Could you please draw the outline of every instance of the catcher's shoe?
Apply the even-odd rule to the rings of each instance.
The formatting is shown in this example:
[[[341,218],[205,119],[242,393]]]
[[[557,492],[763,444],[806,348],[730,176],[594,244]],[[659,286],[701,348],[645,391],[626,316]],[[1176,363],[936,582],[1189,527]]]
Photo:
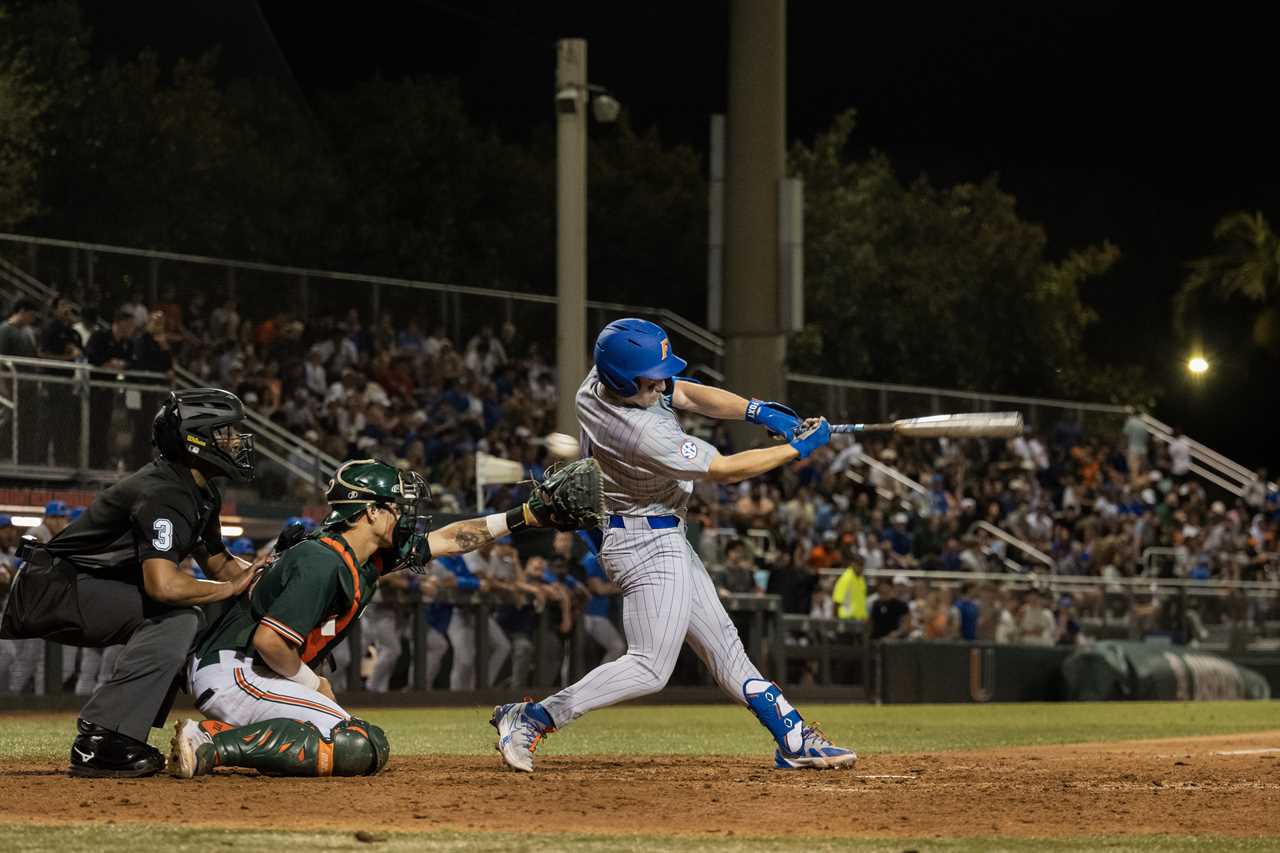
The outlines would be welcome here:
[[[842,767],[852,768],[856,764],[857,754],[851,750],[835,746],[821,731],[816,723],[802,725],[802,746],[793,753],[777,749],[775,753],[775,768],[780,769],[830,769]]]
[[[167,767],[170,774],[177,778],[187,779],[208,774],[212,768],[214,751],[211,737],[200,724],[190,718],[176,721]]]
[[[68,771],[72,776],[93,777],[143,777],[155,774],[164,769],[165,761],[160,752],[147,744],[81,719],[77,723],[78,734],[72,746]]]
[[[554,728],[545,726],[527,712],[530,702],[505,704],[495,707],[489,723],[497,729],[498,739],[495,747],[509,767],[525,772],[533,772],[533,755],[539,742],[546,734],[554,732]]]

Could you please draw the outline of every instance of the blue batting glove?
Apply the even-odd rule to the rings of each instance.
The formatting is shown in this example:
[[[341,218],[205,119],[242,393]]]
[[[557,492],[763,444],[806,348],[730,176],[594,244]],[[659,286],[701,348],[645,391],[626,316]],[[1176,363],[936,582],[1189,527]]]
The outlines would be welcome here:
[[[790,439],[802,422],[795,411],[779,402],[763,401],[754,398],[749,401],[745,415],[745,421],[764,426],[774,438]]]
[[[797,433],[790,439],[789,444],[799,451],[799,459],[806,459],[813,451],[829,442],[831,436],[829,422],[824,418],[820,418],[817,424],[811,426],[807,429]]]

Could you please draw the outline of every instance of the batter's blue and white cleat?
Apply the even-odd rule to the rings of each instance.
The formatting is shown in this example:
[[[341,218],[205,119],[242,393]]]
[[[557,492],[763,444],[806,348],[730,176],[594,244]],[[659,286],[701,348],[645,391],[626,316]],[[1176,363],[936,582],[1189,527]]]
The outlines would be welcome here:
[[[525,772],[533,772],[533,755],[539,742],[546,734],[555,731],[554,727],[543,724],[529,713],[531,702],[505,704],[495,707],[490,722],[498,731],[496,747],[506,764],[513,769]]]
[[[784,751],[780,748],[775,751],[775,768],[780,769],[831,769],[843,767],[852,768],[856,763],[857,755],[851,750],[835,746],[821,731],[816,723],[802,725],[802,742],[800,748],[793,753]]]

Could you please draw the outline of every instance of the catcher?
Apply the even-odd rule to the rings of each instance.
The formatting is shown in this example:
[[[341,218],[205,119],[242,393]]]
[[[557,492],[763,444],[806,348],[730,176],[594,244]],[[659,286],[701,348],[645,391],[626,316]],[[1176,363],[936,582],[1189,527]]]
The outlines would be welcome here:
[[[389,742],[379,726],[351,717],[336,701],[328,680],[312,669],[338,645],[369,602],[382,574],[403,570],[422,574],[431,558],[461,554],[529,526],[570,530],[598,526],[604,514],[599,464],[585,459],[566,464],[535,485],[528,502],[503,513],[457,522],[428,533],[430,490],[421,476],[372,459],[348,461],[341,465],[327,491],[329,511],[316,532],[303,538],[300,526],[288,528],[277,545],[277,556],[255,580],[248,595],[238,600],[202,639],[188,665],[188,678],[197,707],[208,719],[176,722],[168,769],[180,779],[207,774],[216,766],[255,768],[268,774],[292,776],[371,775],[381,770],[389,756]]]

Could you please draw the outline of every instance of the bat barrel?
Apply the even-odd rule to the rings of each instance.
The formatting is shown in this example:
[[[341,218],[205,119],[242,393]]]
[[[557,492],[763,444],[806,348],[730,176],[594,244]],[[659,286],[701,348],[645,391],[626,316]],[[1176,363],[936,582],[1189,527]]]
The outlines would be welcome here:
[[[878,424],[838,424],[831,427],[832,433],[847,433],[891,431],[907,437],[923,438],[936,437],[979,437],[1006,438],[1020,436],[1023,431],[1023,419],[1020,412],[1011,412],[949,414],[899,420],[892,423]]]
[[[895,431],[905,436],[922,437],[1013,437],[1023,434],[1023,420],[1020,412],[998,412],[994,413],[965,413],[909,419],[897,422]]]

